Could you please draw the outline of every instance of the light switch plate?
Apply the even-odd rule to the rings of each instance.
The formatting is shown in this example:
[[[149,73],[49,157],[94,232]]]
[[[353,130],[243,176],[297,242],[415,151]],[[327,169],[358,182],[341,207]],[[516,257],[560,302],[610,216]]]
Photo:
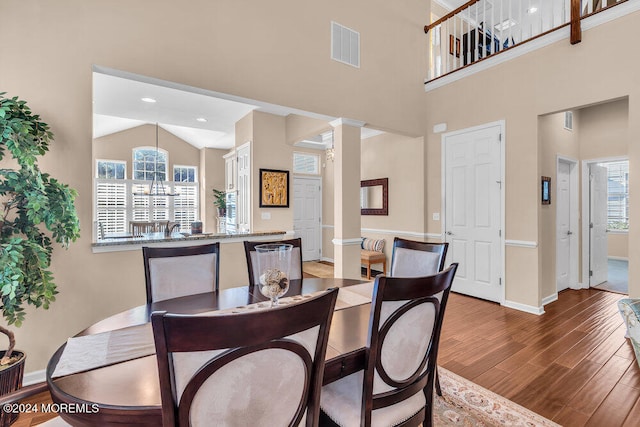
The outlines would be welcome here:
[[[432,219],[435,221],[439,221],[440,219],[440,213],[433,213],[432,215]]]
[[[271,218],[271,213],[269,212],[262,212],[261,215],[261,219],[266,220],[270,220]]]

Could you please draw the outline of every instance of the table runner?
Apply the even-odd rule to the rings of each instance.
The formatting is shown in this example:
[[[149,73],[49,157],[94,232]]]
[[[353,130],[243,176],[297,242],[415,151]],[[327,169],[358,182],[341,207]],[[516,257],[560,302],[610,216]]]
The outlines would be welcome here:
[[[64,376],[87,371],[155,354],[155,346],[151,324],[147,323],[116,330],[90,335],[69,338],[53,373],[51,378],[58,378]],[[370,303],[373,283],[368,283],[343,288],[339,288],[338,296],[334,310],[338,311],[351,307]],[[267,301],[228,309],[210,311],[197,315],[220,315],[234,313],[241,313],[249,311],[270,309],[270,302]],[[280,300],[280,305],[289,305],[325,292],[321,291],[315,293],[282,298]]]

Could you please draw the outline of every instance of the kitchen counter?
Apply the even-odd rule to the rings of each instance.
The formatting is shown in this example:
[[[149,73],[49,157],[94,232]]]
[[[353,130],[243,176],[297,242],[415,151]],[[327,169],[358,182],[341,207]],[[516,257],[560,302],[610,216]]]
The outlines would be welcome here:
[[[216,242],[227,243],[238,242],[246,240],[277,240],[288,238],[285,231],[259,231],[257,232],[212,233],[192,234],[175,232],[168,236],[162,232],[156,233],[145,233],[140,237],[134,237],[118,236],[111,238],[108,237],[92,244],[92,249],[94,253],[104,252],[123,251],[140,250],[142,246],[159,247],[186,246]]]

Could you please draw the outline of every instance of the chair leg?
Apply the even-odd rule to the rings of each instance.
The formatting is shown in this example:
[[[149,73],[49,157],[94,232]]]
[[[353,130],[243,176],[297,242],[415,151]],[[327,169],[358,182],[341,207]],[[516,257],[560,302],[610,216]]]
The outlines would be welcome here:
[[[438,396],[442,397],[442,392],[440,384],[438,372],[436,366],[435,373],[435,389]]]
[[[371,278],[371,263],[368,263],[367,266],[367,279],[370,280]]]

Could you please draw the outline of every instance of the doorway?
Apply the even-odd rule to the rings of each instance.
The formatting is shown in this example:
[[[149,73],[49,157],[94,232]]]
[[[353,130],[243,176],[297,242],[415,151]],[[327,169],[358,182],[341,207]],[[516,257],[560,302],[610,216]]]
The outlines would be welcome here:
[[[568,288],[578,288],[579,258],[579,215],[578,164],[577,160],[561,156],[557,156],[557,185],[556,198],[557,202],[556,217],[556,287],[558,292]]]
[[[590,287],[626,294],[628,290],[628,220],[629,216],[628,193],[628,159],[624,157],[587,160],[583,162],[583,204],[582,209],[584,218],[583,225],[583,282]]]
[[[310,177],[294,176],[293,181],[293,220],[294,234],[296,238],[300,237],[302,240],[302,257],[303,261],[308,261],[319,260],[321,257],[321,240],[322,182],[320,177]]]
[[[503,146],[504,122],[500,121],[445,134],[442,138],[443,168],[443,199],[445,240],[449,243],[449,262],[459,262],[459,267],[452,287],[453,291],[500,303],[504,302],[504,290],[502,281],[504,264],[504,238],[502,234],[504,219],[504,188],[503,184],[504,168],[504,150]]]

